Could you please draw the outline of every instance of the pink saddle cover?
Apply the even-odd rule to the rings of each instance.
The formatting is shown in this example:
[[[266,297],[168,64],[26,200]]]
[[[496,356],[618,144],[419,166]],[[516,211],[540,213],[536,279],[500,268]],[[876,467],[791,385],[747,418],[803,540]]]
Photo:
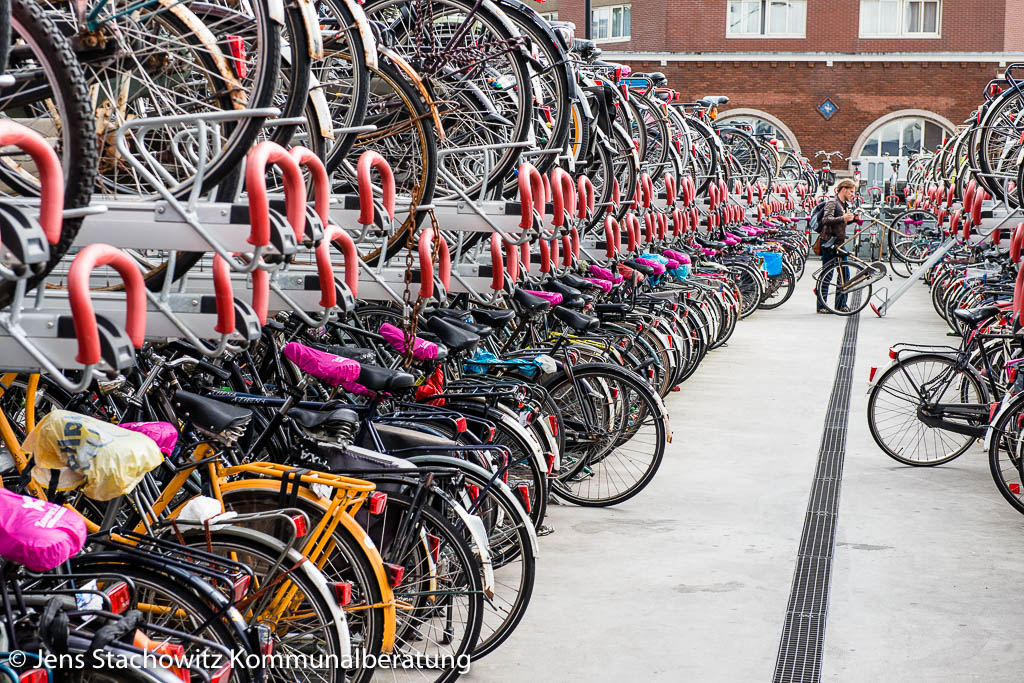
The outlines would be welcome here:
[[[664,265],[658,262],[640,257],[639,257],[635,259],[635,261],[644,265],[646,265],[654,269],[655,275],[659,275],[664,273],[666,269]]]
[[[165,422],[136,422],[132,423],[123,423],[119,424],[120,427],[146,435],[156,443],[160,451],[166,456],[171,456],[176,445],[178,437],[178,431],[172,424]]]
[[[613,275],[612,271],[606,268],[595,265],[590,265],[589,270],[590,274],[595,276],[595,277],[609,281],[615,284],[621,283],[624,279],[618,275]]]
[[[379,333],[384,337],[391,347],[400,353],[406,353],[405,335],[401,329],[389,323],[383,323],[379,329]],[[413,343],[413,358],[416,360],[433,360],[437,358],[438,352],[438,348],[436,344],[415,336]]]
[[[340,386],[346,390],[361,395],[373,395],[368,389],[356,381],[361,371],[361,366],[357,361],[325,352],[309,347],[297,342],[289,342],[283,349],[285,356],[294,363],[304,372],[332,386]]]
[[[10,561],[21,564],[33,571],[45,571],[55,568],[80,551],[86,539],[87,531],[83,518],[75,511],[33,497],[20,495],[0,487],[0,556]]]
[[[562,294],[552,292],[533,290],[524,290],[530,294],[546,300],[553,306],[560,304],[563,300]]]
[[[593,278],[586,278],[587,280],[598,287],[604,292],[607,293],[612,290],[612,284],[609,280]]]

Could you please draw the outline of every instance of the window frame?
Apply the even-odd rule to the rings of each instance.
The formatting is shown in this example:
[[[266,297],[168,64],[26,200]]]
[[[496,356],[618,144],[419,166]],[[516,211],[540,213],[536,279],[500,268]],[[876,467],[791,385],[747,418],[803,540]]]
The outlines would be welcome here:
[[[621,3],[621,4],[593,7],[591,11],[591,31],[594,43],[603,43],[626,42],[631,40],[631,3]],[[623,10],[628,9],[630,16],[630,33],[620,36],[613,35],[613,14],[616,9]],[[607,15],[608,37],[597,37],[594,25],[599,12],[607,11]]]
[[[864,33],[862,20],[865,2],[873,2],[878,0],[860,0],[858,18],[858,38],[869,40],[875,39],[922,40],[933,40],[942,38],[942,0],[897,0],[898,4],[897,14],[899,18],[898,31],[893,33]],[[913,2],[918,2],[923,4],[936,4],[936,27],[934,32],[907,32],[906,27],[907,4]],[[924,11],[921,15],[921,21],[923,25]]]
[[[757,0],[760,5],[762,32],[757,33],[739,32],[733,32],[730,25],[729,14],[729,8],[736,2],[743,2],[743,0],[727,0],[726,7],[726,39],[806,39],[807,14],[808,0],[784,0],[789,3],[799,3],[803,5],[804,28],[802,33],[767,33],[768,20],[767,15],[767,5],[774,0]]]

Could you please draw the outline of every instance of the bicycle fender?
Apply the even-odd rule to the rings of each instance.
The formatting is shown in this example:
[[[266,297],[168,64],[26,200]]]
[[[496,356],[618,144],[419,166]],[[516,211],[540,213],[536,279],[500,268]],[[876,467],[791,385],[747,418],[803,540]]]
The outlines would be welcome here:
[[[1006,391],[999,407],[990,420],[988,425],[984,442],[985,451],[988,451],[991,445],[992,436],[995,432],[993,425],[1006,413],[1017,408],[1022,403],[1024,403],[1024,394],[1020,394],[1011,397],[1009,391]]]
[[[361,4],[354,0],[344,0],[345,5],[353,17],[356,26],[362,40],[364,56],[368,67],[374,69],[378,67],[378,56],[376,42],[371,29],[370,24]]]
[[[309,57],[314,60],[320,60],[324,59],[324,50],[322,34],[320,29],[318,16],[312,0],[297,0],[307,38],[308,49]]]
[[[335,139],[333,127],[333,123],[331,119],[327,100],[320,82],[315,74],[311,74],[310,80],[309,99],[317,123],[323,136],[327,139],[331,140]]]

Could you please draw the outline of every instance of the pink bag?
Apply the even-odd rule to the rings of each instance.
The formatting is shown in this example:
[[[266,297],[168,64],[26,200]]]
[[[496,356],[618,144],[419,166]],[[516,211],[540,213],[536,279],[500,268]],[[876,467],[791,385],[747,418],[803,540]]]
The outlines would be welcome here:
[[[0,488],[0,556],[10,561],[21,564],[33,571],[47,571],[58,566],[81,550],[87,534],[86,526],[83,518],[73,510],[35,498],[17,494],[7,489]]]
[[[172,424],[165,422],[136,422],[132,423],[122,423],[118,425],[123,428],[146,435],[156,443],[159,449],[165,456],[170,457],[172,454],[178,438],[178,431]]]
[[[383,323],[380,328],[379,332],[389,344],[394,349],[400,353],[406,353],[405,335],[403,331],[397,327],[389,323]],[[413,358],[416,360],[433,360],[437,358],[438,350],[437,344],[415,337],[413,341]]]
[[[366,387],[356,382],[361,372],[361,365],[356,361],[318,350],[293,341],[288,343],[283,350],[286,357],[294,363],[304,372],[332,386],[340,386],[346,390],[359,395],[368,396],[374,395]]]

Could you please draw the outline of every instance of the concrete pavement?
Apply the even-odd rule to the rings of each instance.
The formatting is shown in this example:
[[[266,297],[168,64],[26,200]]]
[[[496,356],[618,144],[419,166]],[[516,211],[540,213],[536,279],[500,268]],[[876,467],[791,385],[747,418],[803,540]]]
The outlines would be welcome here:
[[[792,299],[776,311],[760,311],[741,324],[727,347],[711,354],[693,378],[667,400],[675,436],[655,481],[635,499],[610,510],[555,506],[548,512],[555,534],[542,538],[535,595],[521,626],[500,650],[474,665],[467,681],[759,681],[771,679],[845,318],[815,315],[811,280],[805,275]],[[1012,585],[1024,558],[1021,519],[995,492],[980,446],[942,468],[909,469],[887,458],[872,442],[865,417],[867,368],[888,364],[887,348],[897,341],[946,343],[945,327],[932,310],[923,284],[903,297],[884,320],[866,312],[860,325],[823,669],[824,680],[851,681],[1019,680],[1019,612]]]

